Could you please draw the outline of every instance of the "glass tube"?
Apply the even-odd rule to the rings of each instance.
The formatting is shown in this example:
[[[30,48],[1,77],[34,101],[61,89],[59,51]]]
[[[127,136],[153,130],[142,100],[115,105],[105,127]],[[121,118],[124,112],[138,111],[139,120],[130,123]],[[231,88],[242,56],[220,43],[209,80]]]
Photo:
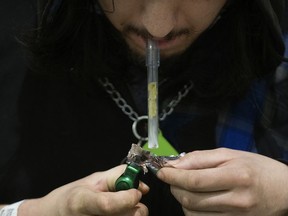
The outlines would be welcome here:
[[[148,77],[148,148],[152,149],[157,148],[159,147],[158,140],[158,130],[159,126],[158,113],[158,68],[160,64],[160,53],[159,49],[157,45],[157,42],[150,39],[149,38],[147,43],[146,58],[146,62]]]

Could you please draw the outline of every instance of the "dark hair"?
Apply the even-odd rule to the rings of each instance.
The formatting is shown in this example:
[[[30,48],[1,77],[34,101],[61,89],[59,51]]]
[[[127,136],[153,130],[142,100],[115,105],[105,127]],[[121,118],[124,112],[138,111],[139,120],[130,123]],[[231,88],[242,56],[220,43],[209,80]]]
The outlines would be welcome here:
[[[271,77],[283,59],[284,47],[279,47],[280,42],[275,40],[275,29],[271,29],[271,25],[268,25],[265,15],[260,9],[256,1],[246,0],[232,0],[230,6],[224,14],[222,14],[222,19],[211,29],[204,33],[192,47],[191,53],[187,53],[189,59],[192,59],[193,63],[191,65],[190,71],[195,69],[199,70],[192,74],[196,91],[200,97],[210,99],[215,97],[214,101],[227,99],[229,97],[234,98],[235,96],[242,97],[250,87],[253,81],[267,77]],[[187,79],[190,74],[189,71],[184,79]]]
[[[25,39],[31,55],[31,66],[33,70],[52,73],[60,75],[68,71],[72,68],[76,71],[81,71],[81,77],[88,77],[90,72],[94,66],[100,66],[102,53],[105,49],[102,49],[103,32],[101,31],[103,23],[96,17],[94,6],[95,2],[92,0],[85,1],[75,0],[65,0],[61,1],[57,0],[48,1],[43,10],[42,15],[39,20],[39,25],[37,29]],[[54,6],[58,3],[57,7]]]
[[[189,72],[184,72],[182,76],[175,76],[174,82],[181,80],[193,79],[195,88],[201,98],[223,98],[239,96],[244,94],[253,80],[264,77],[272,73],[281,62],[284,50],[280,52],[276,47],[273,31],[267,24],[263,18],[265,15],[254,0],[231,0],[232,3],[215,26],[205,32],[184,55],[182,60],[183,72],[189,67]],[[32,58],[31,64],[33,69],[55,74],[71,73],[79,79],[88,80],[113,73],[113,68],[121,69],[127,60],[124,52],[128,52],[127,48],[120,35],[107,20],[105,16],[99,13],[96,0],[50,0],[46,6],[39,26],[32,38],[27,42]],[[55,2],[60,2],[55,11]],[[114,68],[106,66],[112,64]]]

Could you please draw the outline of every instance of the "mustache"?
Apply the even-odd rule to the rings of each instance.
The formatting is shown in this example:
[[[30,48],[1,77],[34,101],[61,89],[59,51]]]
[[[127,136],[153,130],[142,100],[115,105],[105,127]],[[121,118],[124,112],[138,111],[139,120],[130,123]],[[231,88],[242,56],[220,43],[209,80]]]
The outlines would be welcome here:
[[[126,34],[133,33],[146,39],[153,39],[153,37],[147,30],[143,28],[139,28],[135,26],[131,25],[128,25],[123,28],[123,33]],[[184,29],[174,30],[173,30],[166,35],[163,39],[164,40],[168,40],[168,41],[180,36],[185,35],[187,35],[191,33],[189,29],[183,28]]]

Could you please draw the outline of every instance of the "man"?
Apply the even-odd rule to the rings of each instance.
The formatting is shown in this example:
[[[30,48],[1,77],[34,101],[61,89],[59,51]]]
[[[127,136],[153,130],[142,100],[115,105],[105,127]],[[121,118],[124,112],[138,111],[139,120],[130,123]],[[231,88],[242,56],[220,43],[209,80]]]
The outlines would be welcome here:
[[[27,73],[19,100],[19,112],[21,125],[20,144],[16,159],[10,161],[10,169],[1,181],[1,203],[11,203],[24,199],[29,199],[3,209],[18,209],[18,215],[148,215],[175,215],[287,215],[287,190],[288,166],[281,161],[287,159],[287,71],[275,72],[282,62],[284,50],[282,35],[278,19],[269,0],[210,0],[206,1],[154,0],[141,1],[127,0],[72,1],[58,0],[47,2],[37,33],[26,44],[32,53],[31,71]],[[164,147],[188,153],[178,160],[169,162],[167,167],[160,169],[156,176],[150,172],[140,177],[147,185],[141,182],[139,189],[115,192],[114,183],[124,170],[125,166],[117,166],[125,157],[132,143],[136,143],[145,138],[145,123],[139,121],[147,114],[147,79],[145,56],[147,38],[156,41],[160,50],[159,86],[160,128],[163,140],[159,145],[159,150]],[[21,179],[21,190],[13,183],[12,179]],[[136,126],[136,132],[130,128],[133,122]]]

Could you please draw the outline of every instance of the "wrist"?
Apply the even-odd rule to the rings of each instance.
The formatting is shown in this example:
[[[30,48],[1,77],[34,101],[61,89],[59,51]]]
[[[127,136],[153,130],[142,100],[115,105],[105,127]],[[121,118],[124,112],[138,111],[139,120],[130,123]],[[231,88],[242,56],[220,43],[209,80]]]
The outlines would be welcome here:
[[[3,216],[16,216],[18,215],[18,211],[19,207],[23,202],[24,201],[20,201],[9,205],[1,205],[0,208],[0,215]]]
[[[16,216],[33,216],[44,215],[40,212],[41,208],[41,205],[38,204],[40,203],[39,200],[41,199],[30,199],[28,200],[24,200],[21,204],[18,209],[18,215]]]
[[[5,207],[6,206],[8,205],[2,205],[1,203],[0,208],[0,212],[1,210],[1,209]]]

